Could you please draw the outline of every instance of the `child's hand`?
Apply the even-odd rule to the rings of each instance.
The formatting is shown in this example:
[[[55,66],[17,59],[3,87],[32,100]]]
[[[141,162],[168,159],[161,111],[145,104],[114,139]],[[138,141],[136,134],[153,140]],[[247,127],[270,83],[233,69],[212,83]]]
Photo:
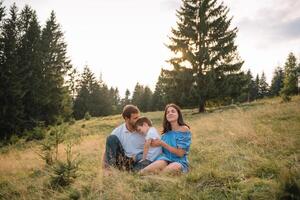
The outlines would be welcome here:
[[[151,146],[157,147],[161,146],[161,140],[159,139],[152,139],[151,142]]]

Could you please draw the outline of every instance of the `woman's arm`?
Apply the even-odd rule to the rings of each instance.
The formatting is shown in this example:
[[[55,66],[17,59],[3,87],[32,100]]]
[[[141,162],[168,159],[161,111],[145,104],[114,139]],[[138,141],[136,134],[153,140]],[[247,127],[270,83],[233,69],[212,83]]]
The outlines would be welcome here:
[[[159,139],[154,139],[156,140],[152,140],[151,145],[156,146],[161,146],[163,147],[172,153],[180,157],[183,157],[186,152],[184,152],[186,151],[180,148],[176,148],[169,145],[163,141]]]

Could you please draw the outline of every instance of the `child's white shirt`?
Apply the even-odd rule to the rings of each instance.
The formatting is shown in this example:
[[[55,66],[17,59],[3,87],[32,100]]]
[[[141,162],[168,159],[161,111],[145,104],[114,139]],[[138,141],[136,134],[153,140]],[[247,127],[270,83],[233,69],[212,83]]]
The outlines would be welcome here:
[[[149,149],[146,159],[151,161],[153,162],[157,156],[158,157],[162,152],[162,148],[160,147],[151,147],[150,145]],[[145,139],[146,141],[150,139],[160,139],[160,135],[156,129],[154,127],[150,127],[145,137]]]

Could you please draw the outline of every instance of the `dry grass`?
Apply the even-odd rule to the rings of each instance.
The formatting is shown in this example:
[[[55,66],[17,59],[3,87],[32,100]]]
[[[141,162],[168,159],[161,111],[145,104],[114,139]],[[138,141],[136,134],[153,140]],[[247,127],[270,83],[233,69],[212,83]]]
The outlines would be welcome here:
[[[92,119],[88,121],[82,120],[69,127],[66,143],[70,142],[74,143],[73,154],[78,154],[81,161],[79,173],[80,175],[71,186],[60,191],[47,187],[48,175],[44,170],[44,164],[35,152],[39,148],[36,143],[22,150],[11,148],[5,153],[0,154],[0,199],[69,199],[73,196],[79,195],[81,199],[278,199],[286,194],[293,194],[293,187],[300,186],[300,164],[299,160],[300,132],[300,96],[293,98],[292,102],[285,104],[280,103],[280,98],[263,100],[249,104],[245,104],[213,109],[210,113],[200,114],[195,114],[195,110],[184,110],[184,116],[192,131],[192,144],[189,158],[192,170],[187,174],[174,177],[165,175],[147,176],[141,177],[135,174],[113,170],[112,176],[103,176],[101,167],[102,163],[101,158],[104,149],[105,139],[112,129],[122,122],[120,115]],[[154,112],[150,113],[142,113],[151,119],[157,129],[161,129],[162,112]],[[65,143],[59,146],[59,159],[65,159]]]
[[[20,172],[24,172],[32,170],[32,169],[41,168],[43,162],[35,152],[35,150],[31,149],[27,149],[25,150],[12,150],[7,153],[0,156],[0,174],[15,174]]]

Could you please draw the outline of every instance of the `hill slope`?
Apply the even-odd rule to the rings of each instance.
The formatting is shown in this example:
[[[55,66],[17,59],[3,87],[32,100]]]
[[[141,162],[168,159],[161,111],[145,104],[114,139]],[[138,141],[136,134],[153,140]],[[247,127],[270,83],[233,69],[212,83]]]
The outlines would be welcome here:
[[[124,172],[114,171],[112,175],[107,177],[102,175],[101,162],[105,139],[112,129],[122,122],[121,116],[112,116],[101,118],[93,118],[88,121],[78,121],[69,127],[66,142],[71,141],[74,145],[73,150],[74,154],[80,153],[79,159],[81,160],[79,175],[71,186],[60,190],[55,190],[48,187],[49,178],[50,174],[45,170],[44,163],[37,154],[40,146],[35,142],[25,144],[21,142],[9,147],[2,148],[0,156],[0,199],[74,199],[78,198],[85,199],[275,199],[292,197],[299,198],[300,174],[299,150],[300,144],[300,99],[297,95],[291,103],[282,104],[278,98],[259,101],[249,104],[212,109],[206,114],[197,114],[195,110],[183,110],[185,121],[191,126],[192,136],[192,144],[189,158],[192,170],[187,174],[175,177],[163,175],[147,176],[142,177]],[[163,112],[143,113],[154,122],[155,127],[160,130]],[[65,158],[64,145],[60,145],[59,152],[60,159]]]

